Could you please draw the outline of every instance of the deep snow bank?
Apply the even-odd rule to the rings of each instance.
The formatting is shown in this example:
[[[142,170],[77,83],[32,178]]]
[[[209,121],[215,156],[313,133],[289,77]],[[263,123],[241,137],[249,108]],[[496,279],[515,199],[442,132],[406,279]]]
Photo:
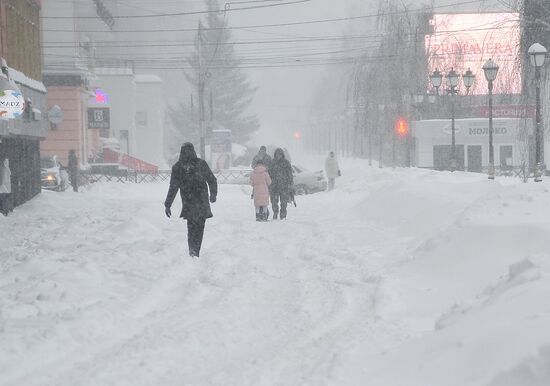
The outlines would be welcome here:
[[[256,224],[247,187],[222,185],[213,218],[208,222],[202,259],[194,262],[187,258],[183,222],[164,218],[162,204],[167,185],[98,184],[78,194],[45,192],[0,222],[0,385],[175,385],[186,384],[211,385],[375,385],[484,386],[513,385],[530,386],[550,384],[549,354],[550,297],[550,203],[549,182],[524,184],[508,177],[489,182],[483,175],[369,167],[364,160],[343,160],[336,191],[297,197],[298,206],[289,208],[289,220]],[[323,159],[310,159],[305,165],[317,170]]]

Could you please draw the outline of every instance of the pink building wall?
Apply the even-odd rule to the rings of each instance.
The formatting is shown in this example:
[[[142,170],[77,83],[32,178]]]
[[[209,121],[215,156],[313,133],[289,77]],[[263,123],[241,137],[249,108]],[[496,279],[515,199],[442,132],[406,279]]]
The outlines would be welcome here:
[[[58,105],[63,112],[63,121],[55,127],[52,126],[45,139],[41,143],[41,155],[57,155],[62,164],[66,166],[69,150],[74,149],[78,158],[81,163],[86,163],[88,158],[93,152],[97,152],[99,148],[99,134],[98,130],[88,130],[87,125],[87,102],[83,99],[85,94],[82,87],[68,86],[50,86],[48,89],[48,111],[53,105]]]

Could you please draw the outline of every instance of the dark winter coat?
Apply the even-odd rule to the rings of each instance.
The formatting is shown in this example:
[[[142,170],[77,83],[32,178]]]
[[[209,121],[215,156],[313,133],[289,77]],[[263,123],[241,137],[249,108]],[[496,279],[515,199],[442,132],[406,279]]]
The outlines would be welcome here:
[[[182,202],[182,210],[180,216],[186,219],[205,219],[213,216],[210,207],[210,201],[214,202],[217,195],[217,180],[207,163],[203,160],[198,158],[192,144],[188,142],[182,146],[179,160],[172,168],[169,190],[165,202],[165,207],[170,208],[179,189]],[[208,191],[210,189],[210,200]]]
[[[78,171],[78,160],[74,151],[70,151],[68,157],[68,162],[67,166],[68,172],[71,175],[76,175]]]
[[[292,191],[293,183],[293,177],[292,168],[290,162],[285,158],[284,151],[279,148],[275,150],[274,157],[272,161],[268,170],[270,176],[272,180],[272,184],[270,186],[270,191],[273,193],[289,193]]]
[[[268,169],[272,161],[272,159],[267,153],[265,150],[260,150],[256,156],[254,157],[252,162],[251,167],[254,168],[256,167],[259,161]]]

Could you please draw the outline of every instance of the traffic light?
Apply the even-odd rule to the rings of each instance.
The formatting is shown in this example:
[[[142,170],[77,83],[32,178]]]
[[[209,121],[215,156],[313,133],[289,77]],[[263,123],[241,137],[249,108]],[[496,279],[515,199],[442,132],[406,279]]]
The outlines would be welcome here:
[[[395,124],[395,132],[401,139],[409,134],[409,125],[407,120],[403,117],[398,117]]]
[[[294,134],[294,138],[295,140],[299,140],[301,139],[301,135],[300,131],[296,131]]]

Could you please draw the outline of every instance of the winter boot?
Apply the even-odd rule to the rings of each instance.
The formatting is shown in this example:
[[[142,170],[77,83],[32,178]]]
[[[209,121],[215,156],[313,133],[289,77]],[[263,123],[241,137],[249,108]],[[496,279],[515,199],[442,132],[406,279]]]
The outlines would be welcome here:
[[[270,212],[268,212],[270,211],[266,208],[263,219],[263,221],[268,221]]]
[[[262,221],[262,217],[261,213],[256,213],[256,221]]]

